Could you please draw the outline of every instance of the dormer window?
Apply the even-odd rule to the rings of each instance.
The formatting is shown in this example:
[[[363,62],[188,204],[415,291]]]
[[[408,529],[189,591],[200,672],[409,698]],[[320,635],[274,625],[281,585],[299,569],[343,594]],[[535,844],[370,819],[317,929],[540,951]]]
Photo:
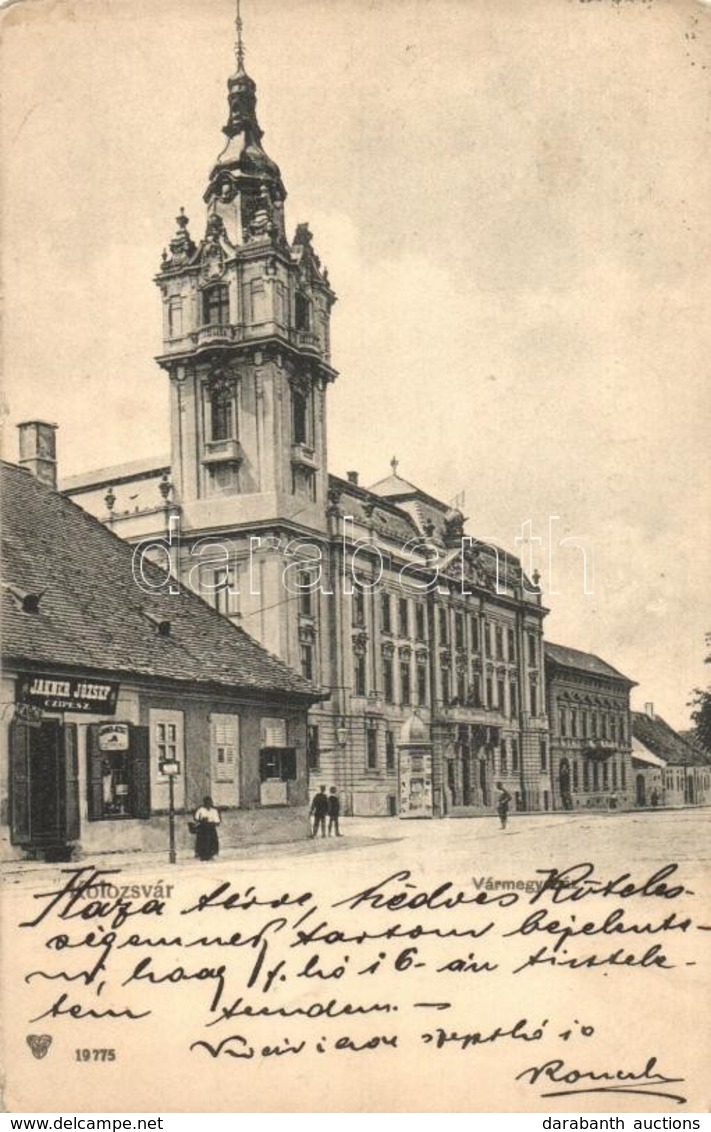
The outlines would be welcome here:
[[[229,325],[229,294],[228,287],[222,283],[206,289],[203,293],[203,325]]]

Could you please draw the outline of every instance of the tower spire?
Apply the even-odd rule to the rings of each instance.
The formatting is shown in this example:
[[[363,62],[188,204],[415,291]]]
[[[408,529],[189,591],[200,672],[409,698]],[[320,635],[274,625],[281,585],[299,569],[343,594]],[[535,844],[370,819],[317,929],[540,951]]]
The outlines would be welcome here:
[[[236,0],[236,17],[235,24],[236,30],[235,53],[237,68],[237,75],[245,75],[244,60],[245,52],[242,34],[243,30],[243,22],[241,16],[241,7],[240,0]]]

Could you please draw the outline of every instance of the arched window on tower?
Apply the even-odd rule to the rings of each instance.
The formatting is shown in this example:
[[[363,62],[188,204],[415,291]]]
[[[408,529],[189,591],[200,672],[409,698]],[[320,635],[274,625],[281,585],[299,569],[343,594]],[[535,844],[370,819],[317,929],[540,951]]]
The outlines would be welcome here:
[[[229,294],[228,287],[222,283],[209,288],[203,292],[203,325],[229,325]]]
[[[213,390],[210,396],[210,440],[215,441],[234,439],[235,435],[235,411],[234,394],[229,388],[219,387]]]
[[[311,328],[311,304],[309,298],[303,293],[297,292],[295,299],[295,330],[308,332]]]
[[[309,444],[308,411],[308,399],[305,394],[297,390],[292,390],[292,422],[293,444]]]

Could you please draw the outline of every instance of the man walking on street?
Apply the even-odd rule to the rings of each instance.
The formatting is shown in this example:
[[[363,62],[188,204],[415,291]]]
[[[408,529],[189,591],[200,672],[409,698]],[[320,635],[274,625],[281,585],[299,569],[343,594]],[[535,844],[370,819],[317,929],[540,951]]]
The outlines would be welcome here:
[[[314,819],[313,828],[311,833],[311,837],[316,837],[320,827],[322,837],[326,837],[326,817],[329,812],[329,800],[326,793],[326,787],[321,785],[319,793],[313,799],[310,812]]]
[[[328,799],[328,815],[329,819],[328,826],[328,834],[331,835],[335,833],[336,836],[341,836],[339,828],[340,802],[337,794],[336,787],[331,787]]]

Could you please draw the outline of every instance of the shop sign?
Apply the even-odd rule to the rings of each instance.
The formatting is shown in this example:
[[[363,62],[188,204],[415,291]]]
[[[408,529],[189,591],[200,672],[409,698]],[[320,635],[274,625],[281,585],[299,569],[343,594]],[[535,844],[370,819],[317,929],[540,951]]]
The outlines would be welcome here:
[[[125,751],[129,749],[129,725],[126,723],[100,724],[98,732],[98,744],[99,750],[103,752],[118,751]]]
[[[23,675],[19,678],[18,691],[18,701],[48,711],[72,712],[111,715],[115,713],[119,687],[118,683],[97,680],[91,677],[67,677],[41,673]]]
[[[41,708],[25,703],[18,703],[15,708],[14,718],[16,722],[20,722],[32,727],[40,727],[43,719]]]

